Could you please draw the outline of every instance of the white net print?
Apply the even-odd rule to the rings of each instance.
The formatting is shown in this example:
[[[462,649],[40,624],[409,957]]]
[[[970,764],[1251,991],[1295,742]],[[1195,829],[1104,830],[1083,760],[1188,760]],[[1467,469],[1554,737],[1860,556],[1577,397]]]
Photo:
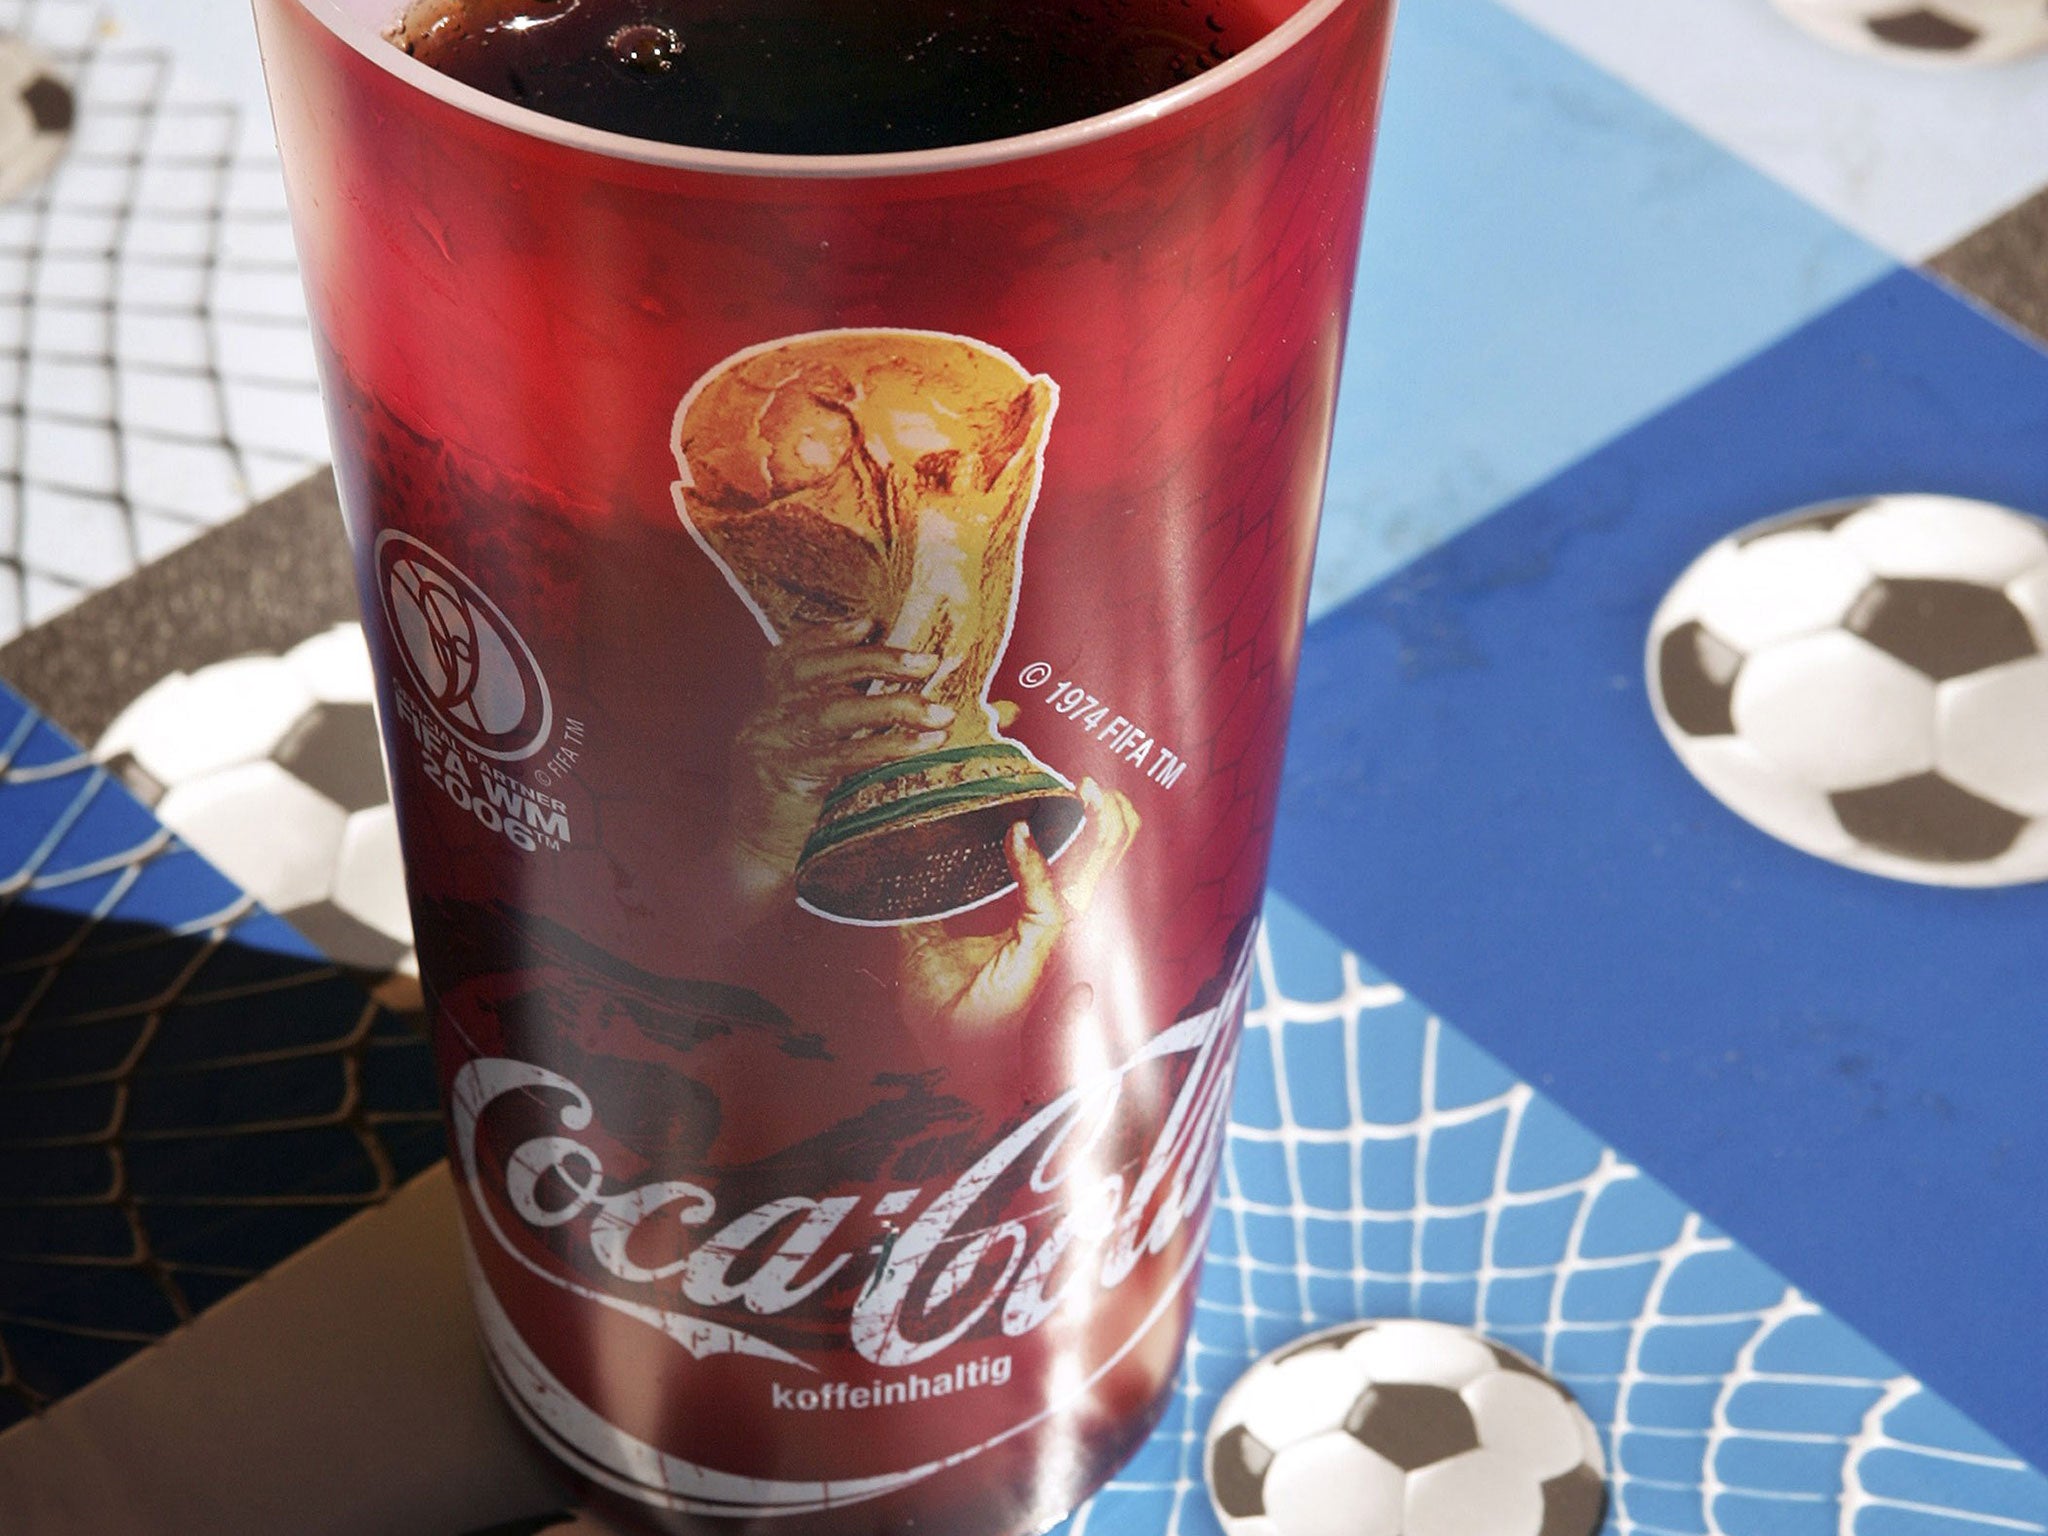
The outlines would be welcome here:
[[[76,747],[0,686],[0,1432],[89,1383],[359,1211],[375,1205],[442,1155],[429,1049],[417,1027],[382,1010],[303,939],[179,842]]]
[[[0,206],[0,640],[5,640],[306,476],[328,457],[313,354],[270,125],[182,79],[169,52],[140,43],[90,0],[0,0],[0,33],[28,40],[75,96],[75,122],[55,171]]]
[[[1100,1496],[1060,1529],[1060,1536],[1217,1536],[1201,1477],[1202,1434],[1221,1394],[1257,1355],[1314,1329],[1357,1317],[1422,1316],[1473,1327],[1540,1360],[1575,1393],[1600,1427],[1610,1466],[1610,1536],[1933,1536],[2048,1531],[2048,1482],[1530,1087],[1277,900],[1260,946],[1260,994],[1249,1023],[1215,1231],[1181,1390],[1158,1435]]]

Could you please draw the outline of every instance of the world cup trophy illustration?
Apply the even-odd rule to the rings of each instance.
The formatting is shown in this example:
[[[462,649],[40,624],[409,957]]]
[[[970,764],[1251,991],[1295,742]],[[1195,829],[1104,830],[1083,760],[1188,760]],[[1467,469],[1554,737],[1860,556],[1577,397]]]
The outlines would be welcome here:
[[[745,350],[715,367],[687,393],[677,413],[672,444],[681,475],[674,494],[684,524],[776,646],[824,627],[930,660],[921,695],[952,712],[941,742],[845,777],[829,788],[793,871],[798,902],[819,915],[854,924],[899,925],[953,915],[996,899],[1016,884],[1003,848],[1011,826],[1022,820],[1047,856],[1056,856],[1081,828],[1084,805],[1071,784],[1005,735],[987,693],[1012,629],[1028,522],[1037,497],[1058,387],[995,348],[959,335],[876,328],[812,333]]]

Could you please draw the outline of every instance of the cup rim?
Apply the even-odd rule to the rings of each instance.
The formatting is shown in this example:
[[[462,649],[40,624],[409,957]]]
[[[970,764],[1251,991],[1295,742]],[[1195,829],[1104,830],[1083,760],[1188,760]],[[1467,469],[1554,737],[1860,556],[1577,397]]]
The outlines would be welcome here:
[[[806,155],[724,150],[668,144],[572,123],[507,101],[435,71],[386,39],[380,30],[337,0],[281,0],[303,10],[338,39],[401,82],[463,112],[529,137],[614,160],[676,170],[739,176],[818,179],[927,175],[1041,157],[1100,142],[1179,114],[1244,80],[1285,55],[1345,4],[1375,4],[1373,0],[1308,0],[1250,47],[1190,81],[1106,113],[1022,135],[926,150],[824,155]]]

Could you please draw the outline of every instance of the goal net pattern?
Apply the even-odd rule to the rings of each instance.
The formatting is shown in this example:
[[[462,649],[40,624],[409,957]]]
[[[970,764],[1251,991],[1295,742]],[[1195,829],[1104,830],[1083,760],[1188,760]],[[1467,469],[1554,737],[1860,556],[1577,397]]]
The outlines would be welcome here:
[[[1954,1536],[2048,1532],[2048,1483],[1872,1346],[1429,1010],[1276,896],[1270,903],[1207,1269],[1179,1393],[1159,1433],[1106,1491],[1059,1529],[1058,1536],[1217,1536],[1201,1477],[1202,1435],[1220,1396],[1258,1355],[1308,1331],[1360,1317],[1419,1316],[1472,1327],[1545,1363],[1577,1396],[1600,1428],[1610,1467],[1610,1536]]]
[[[180,74],[169,51],[143,43],[94,0],[0,0],[0,32],[28,40],[74,93],[77,114],[64,155],[48,178],[0,206],[0,573],[0,640],[6,640],[318,469],[328,457],[313,351],[270,123]]]

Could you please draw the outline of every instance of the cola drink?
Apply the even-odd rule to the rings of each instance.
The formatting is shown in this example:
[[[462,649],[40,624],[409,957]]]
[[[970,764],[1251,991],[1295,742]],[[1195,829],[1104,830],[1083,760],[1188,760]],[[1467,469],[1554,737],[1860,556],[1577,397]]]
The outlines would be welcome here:
[[[1048,1525],[1103,1483],[1170,1401],[1212,1208],[1311,564],[1389,15],[1381,0],[1276,0],[1240,53],[1146,101],[1038,135],[903,152],[799,156],[655,143],[540,114],[439,72],[391,45],[388,0],[256,0],[381,704],[485,1354],[521,1424],[607,1514],[649,1531],[1011,1535]]]
[[[438,71],[506,100],[588,126],[676,144],[777,153],[852,153],[926,149],[1003,138],[1079,121],[1171,89],[1231,57],[1263,33],[1266,20],[1248,0],[980,0],[895,0],[885,5],[850,5],[829,0],[614,0],[418,0],[390,33],[393,41]]]

